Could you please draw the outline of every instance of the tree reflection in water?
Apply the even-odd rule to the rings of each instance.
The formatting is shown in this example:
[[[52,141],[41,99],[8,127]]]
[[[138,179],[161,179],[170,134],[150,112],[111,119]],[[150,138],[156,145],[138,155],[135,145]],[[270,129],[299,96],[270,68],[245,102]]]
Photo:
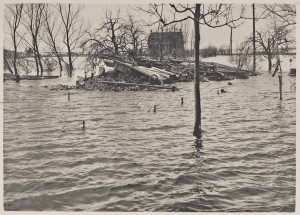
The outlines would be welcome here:
[[[193,154],[195,158],[195,163],[194,168],[195,166],[194,172],[197,177],[195,178],[197,178],[194,182],[196,186],[196,187],[194,191],[197,195],[204,195],[208,193],[206,192],[211,192],[214,190],[215,186],[214,184],[206,181],[205,179],[205,175],[206,175],[208,170],[205,167],[205,160],[204,156],[205,154],[203,148],[203,141],[202,137],[197,139],[194,142],[195,149]]]

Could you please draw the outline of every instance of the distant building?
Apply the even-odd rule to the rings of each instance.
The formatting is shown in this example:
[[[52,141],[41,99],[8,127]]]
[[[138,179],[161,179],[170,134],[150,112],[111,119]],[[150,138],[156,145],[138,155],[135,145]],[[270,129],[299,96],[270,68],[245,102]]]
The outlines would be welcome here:
[[[184,41],[182,31],[180,30],[181,31],[173,32],[151,32],[148,38],[148,48],[151,56],[156,57],[160,55],[160,51],[162,50],[165,56],[166,55],[170,55],[175,58],[182,55],[184,52]]]

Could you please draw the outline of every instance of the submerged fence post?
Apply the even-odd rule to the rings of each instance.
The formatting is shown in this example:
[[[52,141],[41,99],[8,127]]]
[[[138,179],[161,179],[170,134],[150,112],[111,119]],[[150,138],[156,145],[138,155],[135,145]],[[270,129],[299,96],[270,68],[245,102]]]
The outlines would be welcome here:
[[[82,124],[82,129],[85,130],[85,121],[83,119]]]
[[[85,130],[85,121],[83,119],[83,125],[82,129]]]

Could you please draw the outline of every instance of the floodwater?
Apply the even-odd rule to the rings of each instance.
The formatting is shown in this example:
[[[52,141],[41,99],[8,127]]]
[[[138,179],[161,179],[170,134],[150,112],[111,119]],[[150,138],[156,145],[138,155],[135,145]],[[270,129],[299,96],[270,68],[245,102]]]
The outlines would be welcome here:
[[[213,82],[201,83],[203,136],[203,148],[195,147],[194,139],[192,135],[194,119],[193,83],[178,83],[179,91],[126,92],[70,91],[72,100],[68,101],[67,91],[54,91],[41,87],[46,81],[24,81],[19,84],[8,80],[4,84],[4,210],[91,211],[290,211],[295,211],[296,163],[296,92],[291,88],[296,79],[283,74],[283,100],[279,101],[278,78],[267,73],[245,80],[233,80],[231,87],[225,82]],[[217,95],[217,89],[224,88],[228,93]],[[151,108],[158,104],[156,114]],[[85,120],[86,128],[82,129],[82,120]],[[182,96],[185,104],[180,105]]]

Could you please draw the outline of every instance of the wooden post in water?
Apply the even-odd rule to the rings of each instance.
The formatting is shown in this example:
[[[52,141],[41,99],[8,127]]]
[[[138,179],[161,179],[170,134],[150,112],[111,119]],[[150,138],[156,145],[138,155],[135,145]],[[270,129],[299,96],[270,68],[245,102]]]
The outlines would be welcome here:
[[[70,92],[68,92],[68,101],[70,101]]]
[[[85,121],[83,121],[83,125],[82,129],[85,130]]]

